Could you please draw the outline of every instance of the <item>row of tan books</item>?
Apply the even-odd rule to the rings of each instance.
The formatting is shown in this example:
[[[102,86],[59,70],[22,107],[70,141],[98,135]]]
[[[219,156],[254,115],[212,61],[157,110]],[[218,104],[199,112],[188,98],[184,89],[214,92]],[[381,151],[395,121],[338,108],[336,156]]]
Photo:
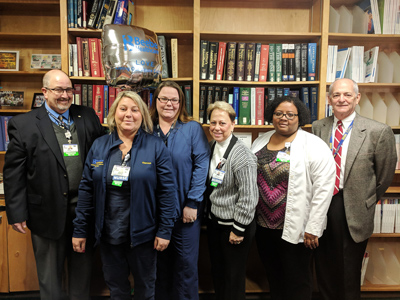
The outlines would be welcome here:
[[[218,42],[205,40],[201,40],[200,45],[200,80],[207,80],[249,81],[273,82],[290,81],[316,81],[316,61],[317,47],[316,43],[275,43],[267,44],[251,42]]]

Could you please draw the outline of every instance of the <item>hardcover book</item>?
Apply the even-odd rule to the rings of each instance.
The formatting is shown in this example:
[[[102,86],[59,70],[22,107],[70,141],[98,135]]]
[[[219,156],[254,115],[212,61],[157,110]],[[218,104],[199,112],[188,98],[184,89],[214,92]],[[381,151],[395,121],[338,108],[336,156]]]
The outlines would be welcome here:
[[[169,78],[168,65],[167,52],[166,41],[165,36],[159,35],[158,38],[158,43],[159,41],[161,59],[162,67],[162,73],[161,71],[162,78]]]
[[[284,43],[283,45],[282,43],[282,81],[288,81],[288,72],[289,68],[288,67],[288,50],[289,44]]]
[[[186,105],[186,109],[190,117],[191,116],[193,115],[192,108],[192,96],[191,85],[184,85],[184,90]]]
[[[245,67],[245,80],[248,81],[253,81],[254,77],[254,72],[255,66],[254,68],[255,58],[255,43],[250,42],[252,43],[246,43],[246,48]]]
[[[267,81],[268,69],[269,48],[269,46],[268,44],[264,44],[262,45],[261,46],[260,64],[259,77],[259,81],[265,82]]]
[[[218,57],[217,68],[216,75],[216,79],[218,80],[222,80],[223,78],[223,74],[225,62],[226,46],[227,43],[225,42],[219,42]]]
[[[308,46],[308,73],[307,80],[310,81],[315,81],[316,79],[316,60],[317,52],[316,54],[317,48],[316,50],[317,46],[316,43],[309,43]]]
[[[236,80],[239,81],[244,81],[245,72],[246,52],[246,43],[242,42],[238,42],[237,45],[237,50],[236,69]]]
[[[103,5],[99,12],[99,15],[96,22],[96,28],[98,29],[102,29],[104,25],[105,19],[108,11],[110,7],[110,0],[104,0],[103,3]]]
[[[257,87],[256,90],[256,106],[255,104],[256,109],[255,113],[256,123],[255,125],[264,125],[264,97],[265,89],[262,87]]]
[[[88,21],[87,27],[90,28],[95,29],[96,27],[96,22],[100,13],[103,1],[101,0],[93,0],[93,2]]]
[[[240,100],[239,107],[239,125],[250,125],[251,123],[251,111],[250,92],[250,88],[248,87],[241,87],[240,89],[239,102]]]
[[[282,44],[275,44],[275,64],[276,80],[277,82],[281,82],[282,80]]]
[[[78,76],[82,77],[83,75],[83,59],[82,46],[82,42],[81,37],[76,37],[77,45],[77,56],[78,72]]]
[[[91,75],[90,59],[89,40],[88,38],[81,38],[82,44],[82,56],[83,72],[83,76],[86,77],[90,77]]]
[[[171,56],[172,74],[172,78],[178,78],[178,42],[177,38],[171,38]]]
[[[310,87],[310,103],[311,119],[311,123],[317,120],[318,118],[318,87]]]
[[[295,49],[294,44],[288,44],[288,81],[295,81]]]
[[[200,79],[202,80],[206,80],[208,77],[209,57],[209,49],[210,45],[209,41],[205,40],[201,40],[200,43]]]
[[[89,54],[90,62],[91,76],[94,77],[101,77],[100,72],[100,56],[98,50],[98,43],[96,38],[89,38]]]
[[[260,68],[261,54],[261,43],[256,43],[255,58],[255,62],[254,77],[254,81],[259,81]]]
[[[276,71],[275,66],[276,48],[276,44],[269,44],[269,60],[268,77],[270,82],[276,82]]]
[[[301,81],[307,81],[308,71],[308,64],[307,60],[308,56],[308,44],[306,43],[301,43]]]
[[[202,124],[204,124],[205,117],[206,111],[206,86],[202,85],[200,87],[200,93],[199,110],[199,122]]]
[[[295,81],[301,81],[301,44],[297,43],[298,44],[294,44],[295,60]]]
[[[126,23],[127,17],[128,11],[127,13],[128,5],[128,0],[118,0],[117,8],[114,19],[114,24],[118,24],[125,25]]]
[[[237,43],[235,42],[229,42],[227,45],[227,64],[226,71],[227,77],[226,75],[226,80],[233,81],[235,80],[236,68],[236,47]]]
[[[214,80],[216,79],[216,75],[218,56],[218,49],[219,47],[218,42],[210,42],[209,57],[209,74],[208,79],[210,80]]]
[[[103,26],[104,25],[111,24],[113,24],[114,19],[117,6],[118,0],[110,0],[109,8],[106,15]]]

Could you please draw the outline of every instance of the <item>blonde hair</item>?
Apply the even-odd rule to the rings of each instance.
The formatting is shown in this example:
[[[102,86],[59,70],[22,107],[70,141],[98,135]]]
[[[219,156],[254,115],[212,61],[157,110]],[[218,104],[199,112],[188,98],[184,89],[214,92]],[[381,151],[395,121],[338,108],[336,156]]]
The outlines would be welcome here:
[[[114,131],[116,126],[115,117],[116,110],[122,98],[126,97],[132,99],[138,106],[142,116],[142,122],[141,126],[143,130],[149,133],[153,133],[153,126],[149,112],[147,106],[142,99],[136,92],[130,91],[123,91],[118,94],[114,102],[109,110],[109,113],[107,117],[107,122],[111,133]]]
[[[208,118],[209,120],[213,111],[213,110],[218,109],[222,110],[228,113],[229,116],[231,121],[234,122],[236,117],[236,113],[232,107],[231,105],[224,101],[217,101],[208,106],[207,111]]]

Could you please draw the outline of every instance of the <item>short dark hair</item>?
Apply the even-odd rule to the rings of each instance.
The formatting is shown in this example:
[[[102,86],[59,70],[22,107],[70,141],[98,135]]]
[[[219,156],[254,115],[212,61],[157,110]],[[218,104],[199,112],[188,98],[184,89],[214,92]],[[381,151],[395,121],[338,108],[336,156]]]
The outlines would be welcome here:
[[[284,97],[279,97],[275,99],[270,103],[268,105],[265,112],[265,120],[269,122],[270,123],[272,123],[273,118],[273,114],[278,106],[282,103],[285,102],[293,103],[297,109],[298,112],[299,126],[303,126],[307,124],[310,124],[311,119],[310,118],[310,112],[307,106],[298,98],[297,97],[283,96]]]

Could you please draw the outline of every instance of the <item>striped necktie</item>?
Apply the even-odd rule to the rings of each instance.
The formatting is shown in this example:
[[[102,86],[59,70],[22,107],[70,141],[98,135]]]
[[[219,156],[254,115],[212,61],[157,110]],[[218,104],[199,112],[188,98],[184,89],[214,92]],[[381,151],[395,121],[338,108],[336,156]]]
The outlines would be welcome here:
[[[336,169],[336,175],[335,186],[333,195],[336,195],[339,191],[340,178],[341,162],[341,158],[342,148],[341,146],[335,157]],[[343,131],[342,122],[340,119],[337,123],[337,127],[335,133],[334,145],[333,152],[335,153],[338,146],[343,136]]]

